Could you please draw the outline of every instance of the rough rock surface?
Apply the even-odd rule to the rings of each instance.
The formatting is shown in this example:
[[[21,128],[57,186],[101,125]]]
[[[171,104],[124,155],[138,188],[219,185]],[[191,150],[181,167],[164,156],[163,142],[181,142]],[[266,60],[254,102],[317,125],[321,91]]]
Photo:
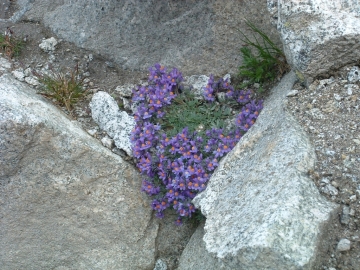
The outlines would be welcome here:
[[[318,190],[306,173],[314,167],[315,159],[315,153],[306,135],[290,113],[285,110],[284,101],[286,95],[291,89],[296,77],[294,73],[289,73],[273,91],[256,123],[232,151],[222,160],[220,165],[212,177],[206,190],[197,196],[194,200],[195,205],[201,208],[202,213],[207,217],[204,238],[207,252],[216,255],[226,269],[313,269],[316,258],[317,246],[323,237],[323,227],[335,212],[336,205],[321,197]],[[201,258],[200,253],[196,257]],[[219,269],[215,267],[209,269]]]
[[[95,94],[92,99],[89,105],[91,109],[94,121],[98,123],[101,129],[105,130],[108,134],[114,140],[116,147],[123,150],[130,156],[132,156],[131,144],[130,140],[131,132],[135,125],[135,121],[133,117],[128,115],[125,111],[120,111],[117,103],[107,92],[100,91]]]
[[[1,220],[0,241],[0,253],[1,269],[138,269],[152,269],[155,263],[155,241],[158,230],[158,223],[152,219],[152,213],[147,199],[139,192],[140,188],[139,174],[132,166],[104,147],[53,106],[34,93],[32,89],[8,75],[1,75],[0,80],[0,213]]]
[[[268,8],[277,22],[278,29],[281,34],[285,52],[288,62],[292,65],[294,69],[305,75],[305,79],[310,84],[316,76],[326,76],[329,72],[351,63],[355,63],[359,58],[360,50],[360,6],[358,1],[354,0],[314,0],[304,1],[292,0],[288,1],[272,0],[268,0]]]
[[[140,5],[132,0],[116,1],[80,0],[76,1],[18,0],[19,9],[11,20],[23,19],[41,22],[61,38],[71,42],[80,47],[92,50],[110,59],[124,69],[146,70],[158,61],[167,66],[175,66],[187,74],[207,74],[212,73],[220,75],[230,72],[236,72],[240,62],[239,50],[242,45],[241,33],[237,30],[242,29],[251,36],[245,28],[244,18],[248,18],[257,23],[259,27],[279,43],[279,36],[275,29],[266,18],[270,17],[265,1],[243,0],[245,1],[219,0],[182,1],[170,0],[143,1]]]
[[[192,236],[186,247],[183,252],[179,262],[179,266],[176,270],[191,270],[195,269],[202,270],[221,269],[221,263],[217,260],[215,256],[211,255],[207,250],[205,244],[203,240],[204,234],[204,224],[200,224],[200,225]],[[196,260],[190,259],[196,257]]]

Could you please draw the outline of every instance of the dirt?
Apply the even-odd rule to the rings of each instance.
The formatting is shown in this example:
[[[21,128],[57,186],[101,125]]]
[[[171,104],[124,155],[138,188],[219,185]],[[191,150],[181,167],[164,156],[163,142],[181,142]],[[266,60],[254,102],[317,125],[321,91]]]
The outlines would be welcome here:
[[[344,67],[330,80],[316,80],[308,89],[298,84],[293,87],[298,90],[298,94],[287,99],[289,109],[308,133],[316,150],[317,161],[315,170],[308,172],[321,193],[331,201],[338,203],[343,209],[328,227],[328,233],[332,236],[332,240],[325,244],[325,252],[322,256],[322,262],[319,269],[330,270],[339,269],[360,270],[360,234],[359,230],[360,222],[360,174],[359,167],[360,161],[359,112],[360,98],[359,83],[355,83],[351,95],[348,89],[347,73],[351,67]],[[111,59],[106,59],[90,51],[75,46],[71,43],[62,40],[57,37],[48,29],[35,22],[21,22],[14,24],[0,20],[0,31],[4,32],[6,27],[10,27],[18,38],[26,39],[26,43],[20,56],[12,60],[14,70],[19,68],[36,70],[40,70],[46,66],[54,70],[64,70],[74,69],[77,64],[82,74],[87,76],[86,84],[87,92],[85,99],[77,104],[71,116],[64,108],[59,107],[64,112],[81,123],[86,131],[98,127],[92,120],[88,104],[93,94],[100,90],[108,92],[117,100],[121,102],[119,95],[114,89],[118,86],[127,83],[136,84],[147,77],[146,72],[138,72],[118,69]],[[54,53],[46,53],[38,47],[43,38],[55,37],[59,42]],[[0,2],[1,9],[0,18],[5,19],[11,15],[12,1],[4,1]],[[344,238],[351,241],[351,250],[342,252],[337,251],[338,242]],[[176,261],[184,246],[184,242],[175,256]],[[99,130],[96,135],[99,139],[106,134]],[[175,261],[172,265],[176,265]]]

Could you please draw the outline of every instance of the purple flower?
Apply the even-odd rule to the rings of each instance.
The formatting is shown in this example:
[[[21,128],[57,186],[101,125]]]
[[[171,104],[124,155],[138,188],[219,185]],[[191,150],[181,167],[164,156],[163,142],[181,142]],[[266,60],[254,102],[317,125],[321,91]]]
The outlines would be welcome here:
[[[141,189],[143,191],[149,195],[157,195],[160,191],[160,187],[154,187],[154,186],[151,182],[144,180],[143,181]]]
[[[234,90],[227,80],[219,79],[216,83],[212,74],[204,91],[205,100],[213,102],[217,93],[225,93],[227,98],[231,98],[238,101],[243,107],[236,119],[236,128],[227,133],[220,129],[213,128],[206,131],[202,138],[196,132],[190,133],[187,127],[172,138],[167,137],[158,122],[163,123],[167,108],[183,87],[180,84],[183,79],[181,74],[176,68],[168,73],[165,67],[155,63],[149,70],[149,85],[133,89],[133,101],[137,106],[137,110],[134,116],[136,125],[131,134],[131,139],[133,155],[137,160],[137,165],[142,175],[147,177],[142,184],[141,190],[150,196],[155,197],[150,206],[155,210],[158,218],[164,218],[164,210],[170,207],[174,208],[179,215],[176,224],[182,225],[182,217],[191,217],[196,209],[190,202],[197,194],[205,189],[211,174],[218,165],[218,160],[232,149],[242,136],[255,122],[262,108],[262,102],[251,101],[251,90]]]
[[[175,223],[177,226],[181,226],[183,224],[182,219],[181,217],[178,217],[175,222]]]

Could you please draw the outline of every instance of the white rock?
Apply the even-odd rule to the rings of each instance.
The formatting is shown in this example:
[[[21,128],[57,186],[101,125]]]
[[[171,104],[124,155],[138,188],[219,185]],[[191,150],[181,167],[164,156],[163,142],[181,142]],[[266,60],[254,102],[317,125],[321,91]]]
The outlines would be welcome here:
[[[107,136],[106,136],[102,138],[101,141],[104,146],[111,150],[113,147],[114,149],[114,140],[110,138]]]
[[[156,262],[155,266],[153,270],[167,270],[167,266],[165,262],[163,260],[159,259],[156,261]]]
[[[110,137],[112,137],[115,143],[116,147],[123,150],[130,156],[132,156],[132,148],[130,140],[131,132],[135,125],[135,121],[133,117],[128,115],[125,111],[120,111],[118,105],[114,99],[107,93],[102,91],[98,91],[100,92],[95,93],[89,105],[92,112],[92,117],[96,123],[100,126],[101,129],[105,130]]]
[[[340,101],[344,98],[340,96],[341,95],[335,94],[334,95],[334,99],[338,101]]]
[[[33,76],[32,75],[32,69],[29,67],[25,69],[24,72],[25,77]]]
[[[358,67],[357,66],[353,66],[355,67],[352,67],[347,76],[348,80],[350,83],[354,83],[360,80],[360,71]]]
[[[130,101],[128,98],[122,98],[124,108],[127,110],[132,110],[134,112],[136,112],[136,108],[134,111],[132,108]]]
[[[1,56],[0,54],[0,71],[4,72],[5,71],[11,68],[11,63],[6,59],[2,57]]]
[[[50,54],[48,59],[49,63],[53,63],[56,59],[55,55],[51,54]]]
[[[346,251],[350,250],[351,246],[351,244],[350,240],[346,239],[341,239],[338,244],[337,247],[337,251],[343,252]]]
[[[292,97],[297,95],[299,91],[295,89],[293,90],[292,90],[289,92],[288,92],[286,96],[288,97]]]
[[[226,74],[223,78],[225,81],[227,78],[229,84],[230,82],[231,84],[231,75],[230,74]]]
[[[94,136],[97,132],[97,130],[95,129],[90,129],[92,130],[87,130],[88,133],[92,136]]]
[[[18,69],[13,71],[12,72],[12,73],[15,78],[20,81],[24,81],[25,77],[25,75],[23,69]]]
[[[30,77],[25,77],[25,82],[33,86],[38,86],[40,84],[37,78],[33,76],[28,76]]]
[[[57,41],[54,37],[50,37],[52,38],[42,40],[42,41],[39,45],[39,46],[43,51],[48,52],[53,52],[55,50],[55,46],[59,43]]]

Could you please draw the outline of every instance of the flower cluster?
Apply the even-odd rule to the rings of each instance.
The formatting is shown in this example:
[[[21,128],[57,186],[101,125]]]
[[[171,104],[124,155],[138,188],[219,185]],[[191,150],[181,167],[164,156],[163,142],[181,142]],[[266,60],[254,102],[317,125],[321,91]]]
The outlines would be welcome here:
[[[204,99],[210,102],[214,101],[218,92],[225,92],[227,97],[235,99],[244,106],[236,119],[235,128],[229,132],[225,132],[225,130],[213,128],[208,130],[200,136],[197,132],[190,132],[187,127],[173,137],[169,137],[161,128],[160,121],[166,115],[166,107],[170,105],[175,97],[181,94],[181,87],[182,75],[177,69],[167,72],[166,68],[157,64],[150,69],[148,86],[141,86],[133,90],[133,101],[139,105],[135,114],[136,125],[132,132],[131,138],[134,156],[137,160],[137,166],[144,177],[141,190],[154,198],[150,206],[156,211],[156,216],[160,218],[164,217],[164,210],[171,207],[179,214],[175,224],[181,224],[183,218],[189,218],[195,213],[196,209],[191,200],[200,192],[204,190],[211,175],[219,164],[219,160],[233,148],[243,135],[255,121],[262,107],[262,102],[251,101],[251,91],[235,91],[228,81],[221,79],[215,83],[213,76],[211,76],[207,85],[204,89]]]

